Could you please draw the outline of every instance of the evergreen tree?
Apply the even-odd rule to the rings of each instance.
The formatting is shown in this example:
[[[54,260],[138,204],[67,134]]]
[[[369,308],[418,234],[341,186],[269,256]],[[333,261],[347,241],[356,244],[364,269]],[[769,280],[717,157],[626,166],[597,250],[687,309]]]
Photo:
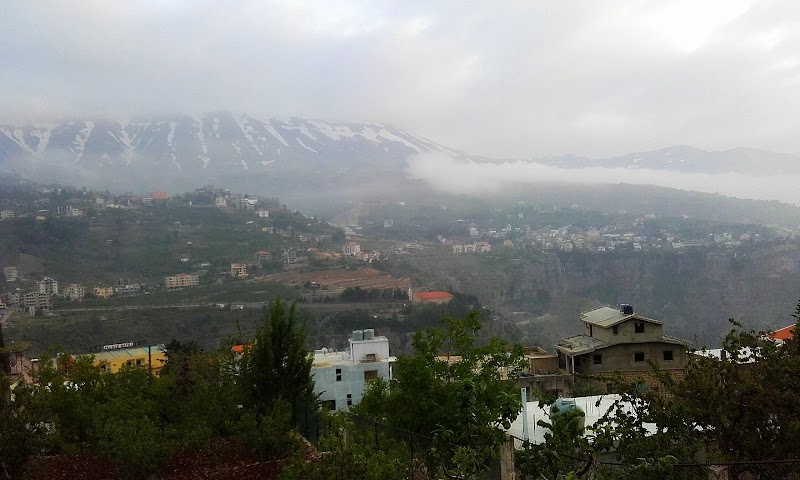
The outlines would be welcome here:
[[[292,421],[296,420],[298,413],[313,403],[313,381],[311,377],[311,368],[313,360],[306,349],[307,326],[297,319],[296,303],[292,304],[287,311],[285,303],[278,297],[270,305],[252,345],[245,349],[242,365],[242,382],[252,405],[260,415],[266,414],[274,403],[279,400],[287,402],[292,408]]]

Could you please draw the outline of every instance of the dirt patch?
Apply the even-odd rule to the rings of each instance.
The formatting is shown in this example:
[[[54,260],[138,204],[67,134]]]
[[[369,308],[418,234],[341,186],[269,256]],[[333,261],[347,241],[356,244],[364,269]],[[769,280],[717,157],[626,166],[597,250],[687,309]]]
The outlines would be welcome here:
[[[397,278],[379,271],[373,268],[362,268],[356,271],[340,269],[298,272],[285,272],[261,277],[265,281],[274,282],[293,287],[302,285],[307,282],[318,283],[322,289],[330,294],[339,294],[347,287],[359,287],[363,289],[376,289],[399,288],[404,291],[410,286],[410,278]]]

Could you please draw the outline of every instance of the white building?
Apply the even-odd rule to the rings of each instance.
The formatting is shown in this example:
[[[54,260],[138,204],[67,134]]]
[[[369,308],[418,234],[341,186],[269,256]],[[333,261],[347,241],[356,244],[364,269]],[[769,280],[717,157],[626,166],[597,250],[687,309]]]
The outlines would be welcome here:
[[[4,276],[7,282],[10,282],[18,280],[18,272],[17,267],[11,266],[7,267],[6,266],[3,270]]]
[[[86,291],[85,287],[78,284],[69,284],[62,292],[64,297],[73,300],[82,300],[85,296]]]
[[[357,256],[361,253],[361,249],[360,245],[354,242],[347,242],[343,247],[343,255]]]
[[[58,294],[58,282],[50,277],[45,277],[42,281],[38,282],[39,284],[39,293],[45,294],[50,296]]]
[[[314,390],[323,404],[332,410],[347,410],[350,406],[360,402],[369,381],[378,378],[388,381],[392,379],[392,366],[396,359],[389,355],[389,342],[385,336],[374,336],[374,329],[354,331],[349,341],[349,351],[331,352],[326,349],[314,351],[314,361],[311,372],[314,379]]]

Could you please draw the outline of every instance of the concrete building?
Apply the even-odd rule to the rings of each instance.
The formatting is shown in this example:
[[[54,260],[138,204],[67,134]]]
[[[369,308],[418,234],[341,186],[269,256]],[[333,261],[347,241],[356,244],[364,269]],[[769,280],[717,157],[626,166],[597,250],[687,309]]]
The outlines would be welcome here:
[[[549,353],[538,347],[526,348],[525,358],[526,367],[516,381],[519,386],[526,389],[528,399],[533,399],[536,393],[542,393],[559,397],[567,397],[572,395],[573,389],[573,375],[559,367],[558,355]]]
[[[8,282],[14,281],[18,280],[18,272],[17,267],[13,266],[7,266],[9,267],[4,267],[3,271],[5,279]]]
[[[113,287],[96,287],[93,289],[93,293],[96,297],[101,298],[108,298],[113,295],[114,291]]]
[[[125,284],[127,285],[114,286],[114,293],[120,296],[131,296],[138,295],[141,291],[141,284]]]
[[[575,381],[593,383],[595,387],[611,393],[618,389],[612,381],[598,378],[610,378],[618,374],[625,383],[640,383],[657,388],[658,382],[652,374],[651,361],[663,371],[679,378],[684,374],[688,356],[687,352],[690,342],[663,334],[663,323],[634,313],[631,305],[620,305],[619,309],[603,307],[581,314],[585,333],[564,339],[556,345],[560,368],[575,376]]]
[[[29,292],[24,295],[22,299],[22,303],[28,314],[35,315],[37,311],[50,311],[50,299],[51,295],[39,292]]]
[[[50,277],[46,277],[38,283],[39,287],[39,292],[50,296],[58,294],[58,282]]]
[[[4,220],[8,219],[15,218],[15,212],[12,210],[7,209],[5,210],[0,211],[0,220]]]
[[[343,247],[343,254],[351,256],[357,256],[361,254],[361,249],[360,245],[354,242],[347,242]]]
[[[230,266],[230,275],[234,277],[244,277],[248,275],[247,270],[247,265],[243,263],[232,263]]]
[[[188,274],[183,273],[172,276],[165,276],[165,287],[169,290],[185,288],[190,287],[194,287],[199,286],[199,276],[196,274]]]
[[[259,266],[260,266],[262,262],[267,261],[271,261],[272,257],[271,253],[267,251],[259,251],[254,254],[254,263]]]
[[[63,289],[62,293],[64,297],[73,300],[82,300],[85,296],[86,290],[83,286],[76,284],[71,284]]]
[[[311,372],[314,380],[314,391],[324,406],[332,410],[345,410],[360,401],[369,381],[380,377],[389,382],[392,377],[392,366],[396,359],[390,356],[388,339],[383,336],[375,336],[373,329],[354,331],[349,339],[349,351],[334,352],[323,349],[314,351],[314,361]]]
[[[227,199],[223,196],[217,196],[215,199],[215,206],[221,208],[226,207],[227,205]]]
[[[167,360],[166,356],[166,352],[163,345],[133,348],[105,348],[108,347],[117,347],[117,345],[105,345],[103,351],[94,354],[94,363],[99,366],[104,372],[116,373],[124,367],[140,366],[149,368],[154,375],[159,375],[161,369]]]

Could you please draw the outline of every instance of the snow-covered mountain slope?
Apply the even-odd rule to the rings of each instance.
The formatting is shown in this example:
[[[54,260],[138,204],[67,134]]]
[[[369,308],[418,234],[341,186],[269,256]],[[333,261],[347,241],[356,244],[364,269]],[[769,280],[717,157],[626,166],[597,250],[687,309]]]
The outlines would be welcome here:
[[[0,125],[0,165],[29,177],[41,176],[48,172],[79,173],[89,180],[125,176],[139,186],[143,183],[154,188],[165,178],[198,182],[212,181],[219,176],[241,175],[319,174],[349,172],[363,168],[401,171],[410,156],[418,153],[437,152],[466,159],[464,155],[395,128],[375,123],[335,123],[299,118],[261,120],[247,115],[217,112],[194,117],[175,116],[127,121],[115,121],[96,119],[69,121],[54,125],[38,126]]]

